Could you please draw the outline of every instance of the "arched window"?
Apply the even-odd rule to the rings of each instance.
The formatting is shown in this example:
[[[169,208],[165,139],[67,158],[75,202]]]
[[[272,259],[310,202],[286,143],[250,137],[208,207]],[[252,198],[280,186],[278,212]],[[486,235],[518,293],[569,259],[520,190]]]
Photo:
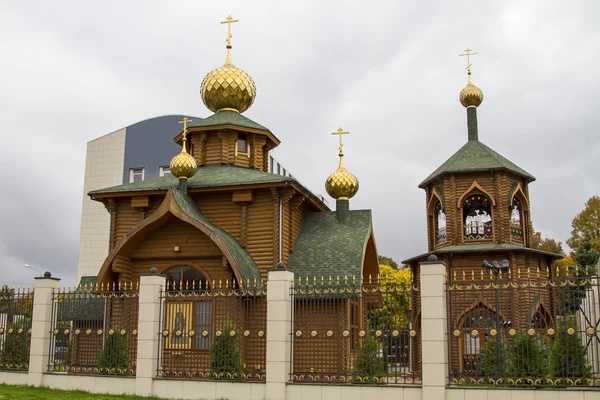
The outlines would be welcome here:
[[[486,196],[479,194],[472,194],[464,200],[463,206],[464,238],[467,240],[473,240],[490,239],[493,237],[492,226],[492,217],[491,204],[489,200]]]
[[[446,226],[446,215],[444,210],[441,206],[441,204],[438,200],[435,207],[435,213],[434,217],[436,221],[435,225],[436,237],[436,244],[440,244],[445,243],[447,239]]]
[[[198,301],[198,296],[186,297],[185,293],[202,291],[209,293],[208,280],[202,273],[193,267],[185,266],[175,266],[163,272],[167,279],[167,290],[164,303],[164,329],[171,333],[165,340],[165,349],[210,349],[210,334],[205,335],[201,332],[210,332],[211,324],[212,306],[211,297],[207,295]],[[199,332],[190,336],[190,331]]]
[[[496,334],[500,331],[496,327],[499,322],[500,326],[502,322],[496,320],[496,313],[486,308],[480,306],[470,311],[464,318],[462,326],[462,334],[463,338],[462,345],[462,370],[467,373],[471,372],[475,372],[477,363],[486,338],[491,329],[496,328]]]
[[[510,227],[511,239],[523,241],[523,213],[521,203],[517,197],[513,198],[513,203],[512,207],[510,211],[511,214],[510,219]]]
[[[541,303],[537,308],[535,312],[531,317],[531,325],[534,329],[542,331],[552,326],[552,320],[550,315]]]

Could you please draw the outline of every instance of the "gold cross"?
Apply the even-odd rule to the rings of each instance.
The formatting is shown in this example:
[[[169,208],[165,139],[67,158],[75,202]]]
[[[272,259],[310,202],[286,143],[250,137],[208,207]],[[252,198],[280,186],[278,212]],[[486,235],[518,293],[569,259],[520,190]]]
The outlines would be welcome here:
[[[479,54],[471,51],[473,50],[467,48],[464,54],[459,54],[459,56],[467,56],[467,65],[466,69],[467,69],[469,74],[471,73],[470,68],[472,65],[472,63],[470,61],[470,56]]]
[[[192,122],[192,120],[184,116],[182,121],[180,121],[177,123],[183,124],[183,140],[186,140],[187,128],[187,123]]]
[[[342,150],[343,146],[342,135],[347,134],[349,134],[349,132],[345,131],[340,127],[336,132],[332,132],[332,135],[339,135],[339,143],[340,141],[339,148],[339,153],[341,157],[343,155]]]
[[[220,23],[223,24],[227,23],[228,25],[228,35],[226,40],[227,42],[227,46],[231,46],[230,40],[232,36],[231,31],[231,23],[239,22],[239,20],[234,20],[230,14],[226,19],[225,21],[221,21]]]

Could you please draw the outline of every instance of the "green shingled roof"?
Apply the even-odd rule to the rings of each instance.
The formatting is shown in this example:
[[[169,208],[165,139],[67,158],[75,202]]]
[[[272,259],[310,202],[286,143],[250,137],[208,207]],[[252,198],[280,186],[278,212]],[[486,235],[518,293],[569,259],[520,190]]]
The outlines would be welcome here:
[[[422,182],[418,187],[423,187],[436,178],[446,173],[463,172],[486,170],[490,170],[505,169],[531,180],[536,180],[533,176],[522,169],[478,140],[469,140],[466,144],[453,155]]]
[[[301,230],[294,244],[293,250],[288,259],[288,268],[294,271],[297,278],[319,276],[352,276],[361,277],[365,246],[369,236],[372,215],[370,210],[353,210],[348,212],[347,219],[342,224],[338,221],[336,212],[304,213]]]
[[[105,299],[100,297],[93,296],[96,280],[96,276],[83,276],[75,290],[76,293],[89,293],[89,296],[82,294],[81,297],[69,296],[57,304],[57,321],[63,321],[104,320]]]
[[[199,167],[195,175],[188,179],[188,188],[200,188],[254,184],[282,182],[289,181],[293,181],[293,178],[265,172],[251,168],[228,165],[211,165],[207,166]],[[91,191],[89,195],[120,192],[140,191],[167,190],[169,187],[178,186],[178,178],[170,175],[144,181],[127,184]]]
[[[233,125],[260,130],[269,131],[269,129],[251,120],[238,112],[227,110],[222,110],[204,119],[192,123],[188,126],[189,128],[198,127],[207,127],[225,125]]]
[[[262,281],[260,272],[254,260],[235,238],[225,231],[210,222],[201,212],[196,202],[192,199],[184,192],[178,189],[174,188],[173,193],[175,199],[180,208],[190,217],[194,219],[210,230],[212,239],[213,235],[218,238],[224,243],[231,254],[238,264],[240,274],[244,284],[248,281],[252,282],[253,286],[255,281],[259,286]]]
[[[432,254],[437,254],[479,252],[500,252],[517,251],[535,253],[553,257],[557,259],[564,257],[561,255],[541,250],[531,248],[521,245],[505,243],[500,244],[494,243],[481,244],[466,244],[446,246],[431,252],[425,253],[403,261],[401,263],[408,263],[420,259],[424,259]]]

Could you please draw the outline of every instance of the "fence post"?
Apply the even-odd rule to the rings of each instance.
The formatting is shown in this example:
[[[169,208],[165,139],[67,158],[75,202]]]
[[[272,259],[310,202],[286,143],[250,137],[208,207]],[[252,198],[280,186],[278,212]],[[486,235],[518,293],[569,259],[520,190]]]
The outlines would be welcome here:
[[[31,337],[29,362],[28,385],[38,387],[43,384],[43,374],[47,371],[49,358],[53,309],[52,301],[53,297],[53,292],[59,288],[60,279],[51,277],[51,272],[45,272],[43,277],[35,277],[32,319],[31,326],[32,330]]]
[[[166,279],[164,275],[160,275],[156,273],[156,269],[152,268],[149,274],[140,276],[139,295],[138,339],[136,372],[136,395],[143,396],[151,396],[153,391],[153,378],[156,376],[158,364],[158,346],[160,326],[159,325],[161,309],[160,296],[161,290],[164,290],[166,283]]]
[[[444,399],[448,372],[447,313],[445,280],[446,272],[446,265],[437,259],[436,255],[430,255],[429,261],[420,263],[421,322],[422,342],[422,384],[423,388],[422,399]]]
[[[294,278],[294,273],[286,269],[284,264],[280,262],[275,269],[268,271],[267,292],[267,316],[266,393],[266,400],[284,400],[286,396],[286,384],[289,378],[291,363],[291,327],[292,297],[290,291]]]

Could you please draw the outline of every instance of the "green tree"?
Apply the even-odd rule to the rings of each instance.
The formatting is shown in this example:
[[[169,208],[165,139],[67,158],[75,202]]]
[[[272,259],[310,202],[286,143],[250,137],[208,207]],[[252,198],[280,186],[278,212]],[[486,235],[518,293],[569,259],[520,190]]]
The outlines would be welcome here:
[[[543,344],[541,340],[534,336],[524,333],[517,336],[510,347],[508,353],[508,357],[507,376],[511,378],[531,378],[533,379],[546,377],[548,372],[547,359],[547,347]]]
[[[530,244],[532,248],[550,252],[555,254],[566,255],[562,247],[562,242],[555,240],[546,236],[542,238],[542,233],[535,230],[532,224],[532,229],[533,235]]]
[[[127,375],[129,367],[128,341],[127,336],[120,334],[120,329],[115,328],[113,334],[105,337],[103,350],[101,351],[98,362],[98,367],[102,373],[113,375]]]
[[[549,355],[549,362],[550,372],[554,378],[573,379],[588,379],[591,375],[591,370],[586,359],[586,349],[580,338],[577,334],[570,335],[566,332],[568,328],[574,328],[574,323],[568,326],[564,326],[558,329],[556,336],[550,348]]]
[[[375,337],[368,335],[363,340],[355,361],[353,375],[355,383],[368,384],[381,383],[382,379],[386,373],[386,366],[385,355],[383,349],[380,352],[380,346],[384,346]]]
[[[484,377],[497,379],[504,376],[505,370],[505,364],[507,356],[507,348],[505,343],[501,342],[500,345],[500,357],[498,357],[498,352],[497,337],[489,336],[485,338],[485,342],[480,354],[476,367],[478,375]]]
[[[582,242],[586,236],[590,240],[593,250],[600,253],[600,196],[592,196],[586,203],[584,209],[579,213],[575,217],[572,221],[572,227],[571,236],[566,242],[575,254],[578,250],[582,246]]]
[[[220,331],[221,335],[215,337],[211,347],[211,361],[210,365],[212,377],[216,379],[236,380],[241,378],[242,368],[241,358],[238,346],[238,341],[234,325],[231,323],[226,323]],[[234,335],[230,334],[234,331]]]
[[[4,341],[0,355],[0,369],[28,370],[30,343],[30,336],[27,332],[27,325],[23,322],[19,322],[15,323],[9,323],[4,334]]]
[[[382,265],[380,264],[386,265],[396,270],[400,269],[399,268],[399,264],[392,259],[392,258],[381,255],[378,256],[379,260],[379,264]]]

